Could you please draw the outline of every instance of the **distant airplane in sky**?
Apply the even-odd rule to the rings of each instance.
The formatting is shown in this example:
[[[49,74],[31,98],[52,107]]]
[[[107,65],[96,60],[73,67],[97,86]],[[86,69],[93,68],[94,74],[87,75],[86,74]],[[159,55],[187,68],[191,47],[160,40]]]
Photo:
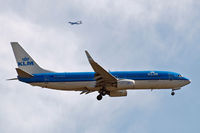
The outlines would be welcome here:
[[[47,70],[41,68],[25,50],[16,42],[10,42],[17,62],[18,67],[16,70],[18,74],[17,78],[11,79],[9,80],[14,80],[16,79],[22,82],[24,82],[34,86],[39,86],[45,88],[49,88],[58,90],[71,91],[81,91],[80,95],[81,94],[86,94],[97,91],[99,93],[96,100],[101,100],[103,96],[108,95],[111,97],[116,97],[127,96],[127,90],[134,90],[151,89],[149,90],[158,89],[172,89],[171,95],[174,95],[176,93],[174,91],[179,89],[184,86],[192,82],[187,78],[178,73],[166,71],[116,71],[108,72],[101,66],[96,62],[95,62],[87,51],[85,51],[87,57],[90,64],[94,71],[95,72],[71,72],[59,73]]]
[[[75,22],[67,22],[70,23],[72,25],[78,25],[82,24],[82,21],[77,21]]]

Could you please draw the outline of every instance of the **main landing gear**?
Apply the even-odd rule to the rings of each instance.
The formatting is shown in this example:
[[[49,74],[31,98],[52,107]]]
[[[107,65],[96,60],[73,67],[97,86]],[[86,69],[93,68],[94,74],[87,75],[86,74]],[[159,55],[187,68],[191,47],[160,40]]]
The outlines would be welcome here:
[[[97,100],[101,100],[103,97],[104,96],[107,94],[109,95],[109,91],[106,90],[104,86],[103,88],[99,90],[99,95],[97,96]]]

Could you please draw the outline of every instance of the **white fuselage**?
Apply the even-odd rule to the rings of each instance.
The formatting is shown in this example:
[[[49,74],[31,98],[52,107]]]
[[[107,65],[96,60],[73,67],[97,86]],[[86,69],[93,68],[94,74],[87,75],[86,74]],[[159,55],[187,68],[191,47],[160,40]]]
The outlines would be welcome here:
[[[56,89],[56,90],[77,91],[89,90],[93,91],[97,91],[101,88],[99,87],[95,87],[96,83],[96,81],[87,81],[82,82],[47,82],[29,83],[34,86],[38,86],[46,88]],[[135,80],[135,86],[131,89],[175,89],[179,89],[183,86],[189,83],[189,81],[185,80]],[[111,91],[114,90],[120,90],[120,88],[112,87],[107,87],[107,90]]]

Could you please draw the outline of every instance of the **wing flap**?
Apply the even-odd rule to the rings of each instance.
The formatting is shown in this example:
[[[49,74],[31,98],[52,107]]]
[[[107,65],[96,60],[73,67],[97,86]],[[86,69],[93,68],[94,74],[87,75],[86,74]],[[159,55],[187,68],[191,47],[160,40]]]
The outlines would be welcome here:
[[[86,91],[82,91],[80,94],[80,95],[85,94],[85,95],[91,93],[95,91],[84,90]]]

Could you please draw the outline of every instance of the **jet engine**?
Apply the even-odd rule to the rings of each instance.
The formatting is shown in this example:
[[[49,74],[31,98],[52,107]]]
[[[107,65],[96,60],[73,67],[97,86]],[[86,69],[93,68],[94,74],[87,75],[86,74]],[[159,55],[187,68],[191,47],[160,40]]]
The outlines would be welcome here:
[[[130,89],[134,88],[135,84],[135,81],[134,80],[122,79],[123,80],[118,80],[117,83],[117,88],[120,89]]]
[[[127,91],[125,90],[117,90],[113,91],[110,91],[109,96],[112,97],[116,97],[127,96]]]

